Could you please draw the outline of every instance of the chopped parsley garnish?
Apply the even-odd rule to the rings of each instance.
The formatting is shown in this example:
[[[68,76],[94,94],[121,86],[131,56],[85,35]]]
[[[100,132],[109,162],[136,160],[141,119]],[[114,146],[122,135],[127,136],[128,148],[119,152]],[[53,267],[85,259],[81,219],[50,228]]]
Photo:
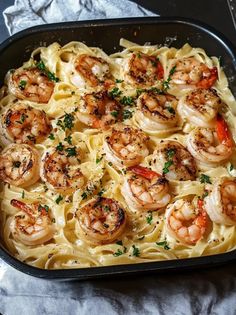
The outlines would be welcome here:
[[[138,257],[140,256],[140,252],[139,248],[134,245],[132,245],[133,251],[132,255]]]
[[[111,166],[113,165],[112,162],[108,162],[108,165]]]
[[[176,70],[176,64],[175,66],[171,68],[169,75],[167,79],[168,80],[163,81],[162,86],[163,86],[163,90],[166,91],[168,88],[169,90],[169,84],[170,82],[172,77]]]
[[[139,51],[137,54],[138,59],[139,58],[141,58],[141,53]]]
[[[161,246],[162,247],[166,250],[169,250],[170,248],[166,240],[165,241],[157,242],[156,243],[157,246]]]
[[[210,177],[208,175],[202,174],[200,176],[200,182],[203,183],[207,183],[211,184],[212,183]]]
[[[110,207],[106,205],[106,206],[103,207],[103,210],[106,212],[110,212],[111,211]]]
[[[16,123],[23,124],[26,118],[25,114],[23,114],[20,116],[20,120],[15,122],[18,122]]]
[[[67,153],[67,157],[70,157],[78,155],[77,154],[76,147],[74,146],[75,147],[66,148],[65,150]]]
[[[172,148],[168,149],[167,148],[166,154],[168,159],[172,159],[175,154],[176,150],[174,149],[170,149]]]
[[[158,60],[151,60],[152,66],[154,67],[158,66],[157,65]]]
[[[123,246],[123,244],[122,240],[118,241],[117,240],[116,244],[122,246]]]
[[[55,140],[55,138],[54,134],[51,133],[48,137],[50,140]]]
[[[117,257],[125,253],[123,252],[119,249],[114,253],[113,252],[113,256]]]
[[[35,136],[31,135],[27,135],[27,138],[31,141],[35,143],[36,141]]]
[[[19,161],[14,161],[13,163],[13,167],[19,168],[21,166],[21,162]]]
[[[128,110],[124,110],[123,113],[123,120],[129,119],[132,118],[133,114],[132,112]]]
[[[26,86],[27,82],[28,81],[22,80],[19,82],[19,86],[20,90],[24,90]]]
[[[158,94],[162,94],[163,93],[162,90],[159,89],[155,87],[151,87],[148,91],[154,92],[154,93]]]
[[[67,129],[71,130],[74,126],[74,123],[73,122],[75,118],[74,118],[73,114],[69,113],[65,113],[64,119],[63,120],[59,119],[57,122],[57,125],[63,129],[65,131]]]
[[[122,93],[121,89],[120,91],[118,87],[113,88],[111,91],[109,91],[108,95],[113,98],[120,96]]]
[[[100,163],[103,158],[103,156],[101,156],[101,157],[96,159],[96,164]]]
[[[21,198],[22,197],[23,200],[25,197],[25,191],[23,189],[22,194]]]
[[[120,99],[120,103],[124,105],[128,105],[131,106],[132,105],[134,101],[133,97],[129,96],[124,96]]]
[[[45,205],[43,205],[39,204],[38,207],[38,211],[46,210],[44,211],[48,212],[49,210],[49,206]]]
[[[169,112],[170,113],[174,115],[175,113],[175,109],[173,107],[169,106],[168,105],[167,109]]]
[[[111,114],[113,117],[117,118],[119,114],[119,112],[117,111],[112,111]]]
[[[124,80],[116,79],[115,81],[116,83],[120,83],[124,82]]]
[[[85,192],[83,192],[81,196],[83,201],[85,199],[87,198],[87,193]]]
[[[43,61],[41,60],[36,64],[38,65],[36,65],[38,69],[42,71],[48,78],[51,81],[58,82],[59,80],[59,78],[58,78],[51,72],[47,69]]]
[[[234,167],[231,163],[229,169],[231,171],[233,171]]]
[[[136,96],[139,97],[145,90],[146,89],[136,89]]]
[[[162,171],[163,171],[163,174],[167,174],[169,172],[169,168],[173,163],[173,161],[167,161],[169,162],[165,162],[164,167]]]
[[[59,143],[56,147],[56,150],[59,151],[63,151],[64,149],[64,147],[62,143],[60,141]]]
[[[100,196],[100,197],[104,194],[105,190],[106,189],[102,189],[99,193],[98,191],[98,196]]]
[[[205,191],[203,194],[201,199],[203,199],[208,196],[209,192],[208,194],[208,191]]]
[[[55,201],[58,205],[63,199],[63,198],[60,194],[56,199]]]
[[[149,212],[146,218],[147,223],[151,225],[153,218],[152,212]]]
[[[72,145],[72,138],[70,134],[69,136],[68,136],[63,140],[67,142],[68,142],[68,144]]]

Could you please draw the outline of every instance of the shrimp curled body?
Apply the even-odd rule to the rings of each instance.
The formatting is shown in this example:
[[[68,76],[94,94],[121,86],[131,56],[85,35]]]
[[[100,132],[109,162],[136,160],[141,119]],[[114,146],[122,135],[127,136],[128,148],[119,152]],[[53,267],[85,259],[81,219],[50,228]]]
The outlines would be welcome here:
[[[45,139],[48,135],[51,130],[51,125],[44,111],[36,109],[30,106],[27,106],[21,103],[17,103],[8,110],[2,118],[3,122],[2,127],[5,138],[18,143],[26,143],[30,144],[39,143]]]
[[[11,144],[5,148],[2,152],[0,156],[0,177],[3,181],[16,186],[23,187],[27,187],[37,182],[40,176],[39,177],[40,156],[37,150],[33,147],[29,145],[25,144]]]
[[[126,216],[125,212],[118,202],[112,199],[108,198],[98,198],[91,201],[83,207],[79,209],[76,213],[79,223],[81,236],[85,238],[85,240],[91,243],[96,245],[101,244],[111,243],[119,237],[123,232],[125,227],[126,221]]]
[[[183,145],[176,141],[169,140],[171,141],[164,141],[159,144],[153,154],[153,162],[155,169],[158,173],[164,173],[167,179],[172,180],[193,180],[196,175],[196,167],[195,162],[193,157]]]
[[[14,217],[10,224],[10,229],[14,238],[19,241],[26,245],[34,246],[35,245],[40,245],[52,239],[55,232],[54,226],[48,212],[45,207],[40,205],[39,203],[26,204],[23,202],[15,199],[11,200],[11,205],[16,208],[20,210]]]
[[[157,94],[153,92],[143,92],[139,97],[137,103],[138,108],[136,112],[136,117],[138,121],[141,128],[146,128],[154,130],[158,130],[167,129],[176,126],[178,118],[175,110],[177,106],[177,100],[174,96],[167,94]]]
[[[202,205],[194,205],[193,200],[192,202],[182,199],[180,199],[169,205],[166,210],[166,219],[167,233],[171,236],[178,240],[183,244],[194,245],[203,237],[206,231],[208,224],[208,219],[206,211],[203,209]]]
[[[126,202],[131,209],[146,211],[150,210],[154,210],[162,208],[167,205],[171,198],[169,192],[168,181],[155,172],[150,170],[147,168],[139,166],[135,166],[130,168],[128,173],[125,177],[125,180],[121,190],[122,194],[126,201]]]
[[[147,156],[149,152],[146,143],[149,139],[141,130],[133,128],[129,126],[120,126],[119,128],[113,129],[109,136],[106,137],[104,144],[104,151],[106,155],[106,159],[117,167],[120,168],[132,166],[139,164],[143,159],[143,158]]]
[[[35,67],[27,69],[20,68],[15,70],[11,75],[9,80],[9,84],[8,84],[10,92],[18,98],[24,100],[28,100],[33,102],[42,103],[48,103],[49,99],[50,99],[54,89],[54,84],[43,72]]]
[[[75,147],[63,147],[62,150],[52,150],[46,152],[43,158],[43,164],[41,170],[41,177],[46,184],[50,189],[54,190],[63,194],[69,194],[80,188],[84,185],[85,181],[84,177],[79,168],[80,163],[81,153],[79,149]]]
[[[208,89],[204,89],[200,88],[190,92],[186,95],[181,98],[178,105],[178,109],[180,116],[185,118],[191,123],[197,126],[202,127],[214,127],[218,110],[221,104],[221,100],[220,99],[214,90]]]
[[[215,182],[212,190],[204,200],[205,204],[205,208],[208,214],[212,221],[219,224],[228,225],[236,225],[236,183],[235,179],[229,178],[221,178]]]

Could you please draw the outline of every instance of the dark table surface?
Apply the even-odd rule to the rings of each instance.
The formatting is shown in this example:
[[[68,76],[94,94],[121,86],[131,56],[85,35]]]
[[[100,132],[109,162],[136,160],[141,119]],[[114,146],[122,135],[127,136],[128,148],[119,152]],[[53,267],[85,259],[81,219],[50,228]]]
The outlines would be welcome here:
[[[133,1],[154,12],[162,16],[179,16],[193,18],[204,22],[214,27],[219,31],[220,31],[234,43],[236,44],[236,31],[233,26],[233,24],[226,0],[183,0],[133,0]],[[3,17],[1,14],[0,19],[0,25],[1,29],[0,36],[0,43],[9,36],[8,32],[5,26]],[[0,10],[1,12],[6,8],[14,3],[14,0],[0,0]]]

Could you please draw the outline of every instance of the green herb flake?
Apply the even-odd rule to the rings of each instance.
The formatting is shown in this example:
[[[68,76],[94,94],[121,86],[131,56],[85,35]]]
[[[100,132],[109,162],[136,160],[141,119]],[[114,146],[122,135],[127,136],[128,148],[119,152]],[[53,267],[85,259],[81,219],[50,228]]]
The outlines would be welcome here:
[[[117,118],[119,114],[119,112],[117,111],[112,111],[111,114],[113,117]]]
[[[123,113],[123,120],[129,119],[132,118],[133,114],[132,112],[128,110],[124,110]]]
[[[98,196],[100,196],[100,197],[104,194],[105,190],[106,189],[102,189],[99,193],[98,191]]]
[[[149,212],[147,216],[146,217],[146,222],[150,225],[151,225],[153,218],[152,212]]]
[[[157,246],[161,246],[162,247],[166,250],[169,250],[170,248],[166,240],[165,241],[157,242],[156,243]]]
[[[129,96],[124,96],[120,99],[120,103],[124,105],[132,106],[134,102],[134,101],[133,97]]]
[[[48,212],[49,210],[49,206],[45,205],[43,205],[39,204],[38,207],[38,211],[46,210],[44,211]]]
[[[133,250],[132,255],[138,257],[140,256],[140,252],[139,248],[134,245],[132,245]]]
[[[63,200],[63,198],[60,194],[56,199],[55,201],[57,205],[58,204]]]
[[[164,91],[168,90],[170,88],[169,85],[170,82],[172,77],[176,70],[176,64],[175,66],[171,68],[169,75],[166,81],[163,81],[162,86]]]
[[[20,90],[24,90],[26,86],[27,82],[28,81],[22,80],[20,81],[18,87],[19,85]]]
[[[67,136],[65,139],[64,137],[64,142],[65,140],[68,144],[72,145],[72,136],[71,135]]]
[[[56,221],[55,218],[52,218],[51,221],[53,223],[57,222]]]
[[[23,200],[25,197],[25,191],[23,189],[22,194],[21,198],[22,197]]]
[[[176,151],[177,150],[173,149],[169,148],[171,149],[167,149],[166,154],[168,159],[172,159],[174,156],[176,152]]]
[[[162,171],[163,171],[163,174],[167,174],[169,172],[169,168],[173,163],[173,161],[167,161],[169,162],[165,162],[164,167]]]
[[[167,107],[166,107],[169,112],[170,113],[174,115],[175,113],[175,109],[173,107],[169,106]]]
[[[59,151],[63,151],[64,149],[64,147],[62,143],[60,141],[59,143],[56,147],[56,150]]]
[[[136,89],[136,97],[139,97],[144,91],[145,93],[145,89]]]
[[[41,60],[37,63],[36,67],[46,75],[50,81],[59,82],[59,78],[58,78],[51,72],[47,69],[43,61]]]
[[[104,206],[103,210],[106,212],[110,212],[111,211],[110,207],[106,205],[107,206]]]
[[[120,240],[115,243],[118,245],[123,246],[123,244],[122,240]]]
[[[229,169],[231,171],[235,170],[234,169],[234,167],[231,163]]]
[[[200,182],[203,183],[207,183],[212,184],[211,180],[209,176],[204,174],[201,174],[200,177]]]
[[[65,150],[67,153],[67,157],[72,157],[77,155],[76,147],[74,146],[75,147],[66,148]]]
[[[108,162],[109,167],[110,166],[113,166],[112,162]]]
[[[124,80],[116,79],[115,81],[116,83],[120,83],[124,82]]]
[[[203,199],[207,197],[209,193],[207,192],[209,191],[205,191],[203,194],[201,199]]]
[[[88,197],[86,192],[83,192],[81,196],[82,198],[82,200],[84,200]]]
[[[50,140],[55,140],[55,138],[54,134],[51,133],[48,137]]]
[[[96,164],[98,164],[102,161],[103,157],[102,155],[101,157],[96,159]]]
[[[75,118],[74,117],[72,113],[65,113],[65,115],[63,119],[64,120],[60,119],[57,121],[57,125],[62,128],[62,130],[66,131],[64,130],[68,129],[71,130],[74,126],[74,122],[73,122]]]
[[[120,96],[122,93],[121,89],[120,91],[118,87],[116,87],[114,88],[110,91],[109,91],[108,95],[112,98],[114,98]]]
[[[123,254],[125,253],[123,252],[119,249],[114,253],[113,252],[113,256],[117,257],[122,255]]]

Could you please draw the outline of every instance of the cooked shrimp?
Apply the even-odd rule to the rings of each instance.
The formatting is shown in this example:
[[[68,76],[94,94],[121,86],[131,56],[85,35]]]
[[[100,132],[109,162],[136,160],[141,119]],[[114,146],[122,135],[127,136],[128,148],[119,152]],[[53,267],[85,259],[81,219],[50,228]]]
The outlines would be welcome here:
[[[123,232],[126,224],[126,215],[123,209],[116,200],[108,198],[98,198],[91,201],[83,207],[79,209],[76,213],[79,223],[81,235],[87,241],[94,244],[101,244],[110,243],[117,239]]]
[[[134,209],[147,211],[148,210],[154,210],[165,207],[169,202],[171,197],[169,193],[169,189],[168,182],[164,177],[153,171],[145,167],[139,166],[135,166],[130,168],[129,167],[129,171],[125,177],[124,183],[121,189],[122,194],[126,201],[127,205]]]
[[[76,86],[82,88],[86,86],[87,84],[92,87],[95,87],[101,85],[99,84],[103,84],[106,79],[108,79],[110,70],[109,68],[109,64],[103,59],[99,57],[90,56],[86,54],[82,54],[76,58],[74,66],[75,66],[76,71],[77,72],[72,75],[72,83]]]
[[[54,83],[41,71],[37,67],[27,69],[21,68],[15,70],[11,75],[9,81],[9,89],[11,93],[20,99],[27,100],[34,102],[43,103],[48,103],[49,99],[50,99],[54,89]]]
[[[191,180],[195,179],[196,171],[196,167],[194,159],[188,151],[183,145],[176,141],[162,141],[157,147],[153,154],[153,161],[156,169],[158,173],[161,173],[165,174],[166,178],[172,180]]]
[[[81,158],[81,152],[79,148],[75,147],[69,147],[65,146],[60,143],[55,149],[46,152],[42,160],[43,164],[41,170],[41,177],[48,187],[51,189],[64,194],[70,194],[84,185],[85,181],[84,176],[81,172],[79,167]]]
[[[29,145],[25,144],[11,144],[2,151],[0,155],[0,177],[3,181],[15,186],[23,187],[27,187],[33,184],[38,181],[39,177],[40,160],[40,156],[37,150],[33,147]]]
[[[87,125],[93,127],[91,128],[106,129],[108,128],[119,120],[121,116],[121,105],[115,100],[109,97],[108,93],[103,91],[97,93],[85,94],[82,100],[82,104],[80,105],[79,110],[77,114],[78,119]]]
[[[204,200],[205,204],[205,208],[211,220],[219,224],[228,225],[236,225],[236,180],[232,178],[226,178],[226,177],[218,180],[214,183],[212,191],[208,195]]]
[[[141,130],[133,128],[129,126],[117,126],[115,130],[115,128],[111,131],[110,135],[105,138],[104,147],[104,151],[106,155],[106,159],[112,163],[116,166],[121,168],[125,167],[133,166],[138,164],[148,155],[149,151],[146,144],[149,139]]]
[[[34,143],[38,143],[44,140],[47,136],[51,130],[51,125],[49,120],[45,112],[23,104],[19,102],[13,106],[4,114],[2,118],[3,124],[2,128],[5,137],[11,141],[18,143],[26,143],[30,144]]]
[[[15,239],[21,242],[26,245],[30,245],[32,246],[36,245],[40,245],[48,241],[53,238],[55,231],[52,221],[48,212],[49,210],[48,205],[40,205],[39,203],[25,204],[24,202],[14,199],[11,200],[11,205],[16,208],[20,210],[14,217],[10,225],[10,229],[12,234]]]
[[[175,126],[178,120],[177,115],[175,111],[177,106],[177,100],[174,96],[167,94],[157,94],[153,92],[143,92],[139,97],[137,103],[138,111],[137,109],[136,116],[139,121],[141,125],[145,122],[149,127],[155,130],[164,129]]]
[[[203,63],[199,61],[193,57],[183,58],[185,59],[178,60],[174,67],[174,72],[171,77],[171,83],[179,86],[188,87],[195,87],[207,89],[213,86],[218,77],[217,67],[209,68]]]
[[[194,200],[191,202],[187,200],[181,199],[169,205],[166,210],[166,222],[167,232],[171,236],[178,240],[182,243],[190,245],[195,245],[199,240],[203,238],[205,233],[208,226],[208,217],[206,212],[203,207],[203,201],[199,199],[200,200]]]
[[[133,53],[125,66],[125,78],[130,84],[141,87],[150,86],[152,86],[160,80],[163,79],[164,74],[164,70],[162,65],[158,58],[155,56],[150,56],[146,54],[139,52],[137,53]]]
[[[178,105],[178,110],[181,116],[185,118],[190,122],[197,126],[204,127],[211,127],[215,125],[216,118],[218,110],[221,104],[221,101],[214,89],[205,89],[199,88],[189,93],[181,98]]]
[[[188,149],[193,156],[199,161],[205,164],[213,165],[218,163],[223,162],[229,158],[232,153],[234,144],[232,139],[228,128],[226,123],[221,116],[218,116],[217,119],[216,129],[202,128],[199,127],[191,131],[187,139],[187,145]]]

